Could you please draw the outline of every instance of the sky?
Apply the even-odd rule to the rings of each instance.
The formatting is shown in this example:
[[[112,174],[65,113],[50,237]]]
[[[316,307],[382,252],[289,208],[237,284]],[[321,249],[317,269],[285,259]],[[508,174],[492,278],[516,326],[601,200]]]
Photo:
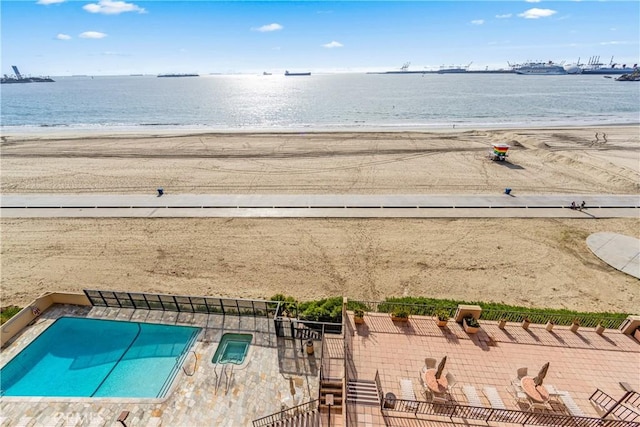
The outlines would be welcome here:
[[[23,74],[59,76],[70,75],[116,75],[172,73],[251,73],[295,71],[328,72],[356,72],[397,70],[408,61],[410,70],[435,70],[442,66],[470,65],[470,70],[508,68],[508,63],[519,63],[530,60],[571,63],[588,61],[590,57],[600,56],[600,62],[640,63],[640,1],[549,1],[539,0],[505,1],[189,1],[140,1],[0,0],[1,74],[12,74],[11,65],[17,65]]]

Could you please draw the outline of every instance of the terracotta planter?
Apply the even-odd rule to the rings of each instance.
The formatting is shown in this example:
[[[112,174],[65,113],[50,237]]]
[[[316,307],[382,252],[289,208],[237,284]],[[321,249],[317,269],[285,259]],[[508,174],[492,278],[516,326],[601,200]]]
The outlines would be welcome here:
[[[595,332],[600,335],[604,335],[603,334],[605,330],[605,327],[600,324],[598,324],[595,328]]]
[[[392,321],[399,322],[408,322],[409,318],[407,317],[398,317],[392,316]]]
[[[364,324],[364,318],[362,317],[354,316],[354,323],[357,324]]]
[[[579,328],[579,323],[573,323],[570,328],[571,331],[573,332],[577,332]]]
[[[523,320],[522,324],[522,328],[526,330],[528,330],[529,327],[531,323],[529,320],[525,319],[526,320]]]
[[[438,327],[445,327],[447,325],[448,321],[449,320],[440,320],[436,318],[436,323]]]
[[[500,321],[499,319],[498,325],[499,329],[505,329],[507,321],[508,320],[502,319]]]
[[[548,331],[551,332],[554,326],[554,323],[550,321],[549,320],[546,324],[545,328],[547,332]]]
[[[481,327],[474,327],[468,326],[466,321],[463,321],[463,327],[466,333],[467,332],[469,334],[474,334],[478,332],[480,328]]]

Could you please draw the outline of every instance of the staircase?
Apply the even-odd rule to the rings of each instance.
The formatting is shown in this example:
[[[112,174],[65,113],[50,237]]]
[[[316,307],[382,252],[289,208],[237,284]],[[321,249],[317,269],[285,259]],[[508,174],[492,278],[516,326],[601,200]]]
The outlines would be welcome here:
[[[320,416],[317,411],[307,412],[298,414],[290,418],[275,421],[267,426],[271,427],[314,427],[320,425]]]
[[[347,402],[356,404],[373,405],[380,405],[378,390],[375,381],[365,380],[350,380],[347,386]]]
[[[333,403],[331,406],[331,414],[341,414],[343,405],[343,385],[342,381],[338,380],[322,380],[321,384],[320,393],[320,411],[324,413],[328,412],[328,407],[326,397],[326,395],[331,394],[333,395]]]

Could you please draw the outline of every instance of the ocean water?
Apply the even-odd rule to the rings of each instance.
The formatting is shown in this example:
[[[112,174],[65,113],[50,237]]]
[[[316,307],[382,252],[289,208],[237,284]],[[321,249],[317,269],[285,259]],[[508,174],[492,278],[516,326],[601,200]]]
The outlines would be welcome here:
[[[362,74],[321,74],[301,77],[246,75],[210,75],[197,77],[167,78],[144,76],[57,77],[55,83],[9,84],[1,85],[1,125],[3,133],[63,130],[138,131],[151,130],[274,131],[301,130],[387,130],[445,128],[527,127],[627,124],[640,122],[640,84],[584,75],[532,76],[505,74],[424,74],[396,75]]]

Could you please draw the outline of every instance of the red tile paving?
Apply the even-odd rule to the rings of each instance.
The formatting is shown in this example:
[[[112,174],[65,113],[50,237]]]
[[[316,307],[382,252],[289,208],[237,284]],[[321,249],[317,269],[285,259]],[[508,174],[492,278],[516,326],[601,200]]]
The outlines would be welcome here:
[[[450,320],[446,327],[439,328],[432,317],[412,316],[407,323],[393,322],[388,314],[367,313],[364,325],[354,325],[351,315],[347,320],[347,334],[354,333],[351,339],[347,338],[353,357],[353,366],[350,372],[350,379],[373,380],[378,371],[384,393],[391,392],[401,398],[400,380],[406,378],[412,380],[417,398],[424,399],[418,376],[427,356],[439,360],[447,355],[445,371],[453,374],[459,385],[473,385],[486,406],[491,406],[482,393],[483,386],[494,386],[508,409],[525,409],[517,406],[507,390],[519,367],[527,367],[530,375],[536,375],[544,363],[549,362],[550,366],[544,381],[559,390],[568,391],[582,411],[588,416],[599,417],[598,413],[588,400],[592,393],[599,388],[615,398],[620,398],[624,393],[618,382],[628,382],[635,390],[640,390],[640,344],[635,339],[616,330],[607,330],[602,337],[591,328],[581,328],[575,334],[566,327],[556,326],[552,332],[546,331],[544,325],[532,325],[526,331],[517,323],[509,323],[504,330],[499,329],[496,322],[481,322],[482,329],[475,335],[466,334],[461,326]],[[357,405],[358,419],[363,421],[362,425],[375,427],[385,425],[439,425],[436,421],[414,424],[415,417],[382,420],[377,407]],[[464,394],[458,387],[452,394],[452,399],[463,405],[468,404]],[[562,404],[553,408],[562,411]]]

